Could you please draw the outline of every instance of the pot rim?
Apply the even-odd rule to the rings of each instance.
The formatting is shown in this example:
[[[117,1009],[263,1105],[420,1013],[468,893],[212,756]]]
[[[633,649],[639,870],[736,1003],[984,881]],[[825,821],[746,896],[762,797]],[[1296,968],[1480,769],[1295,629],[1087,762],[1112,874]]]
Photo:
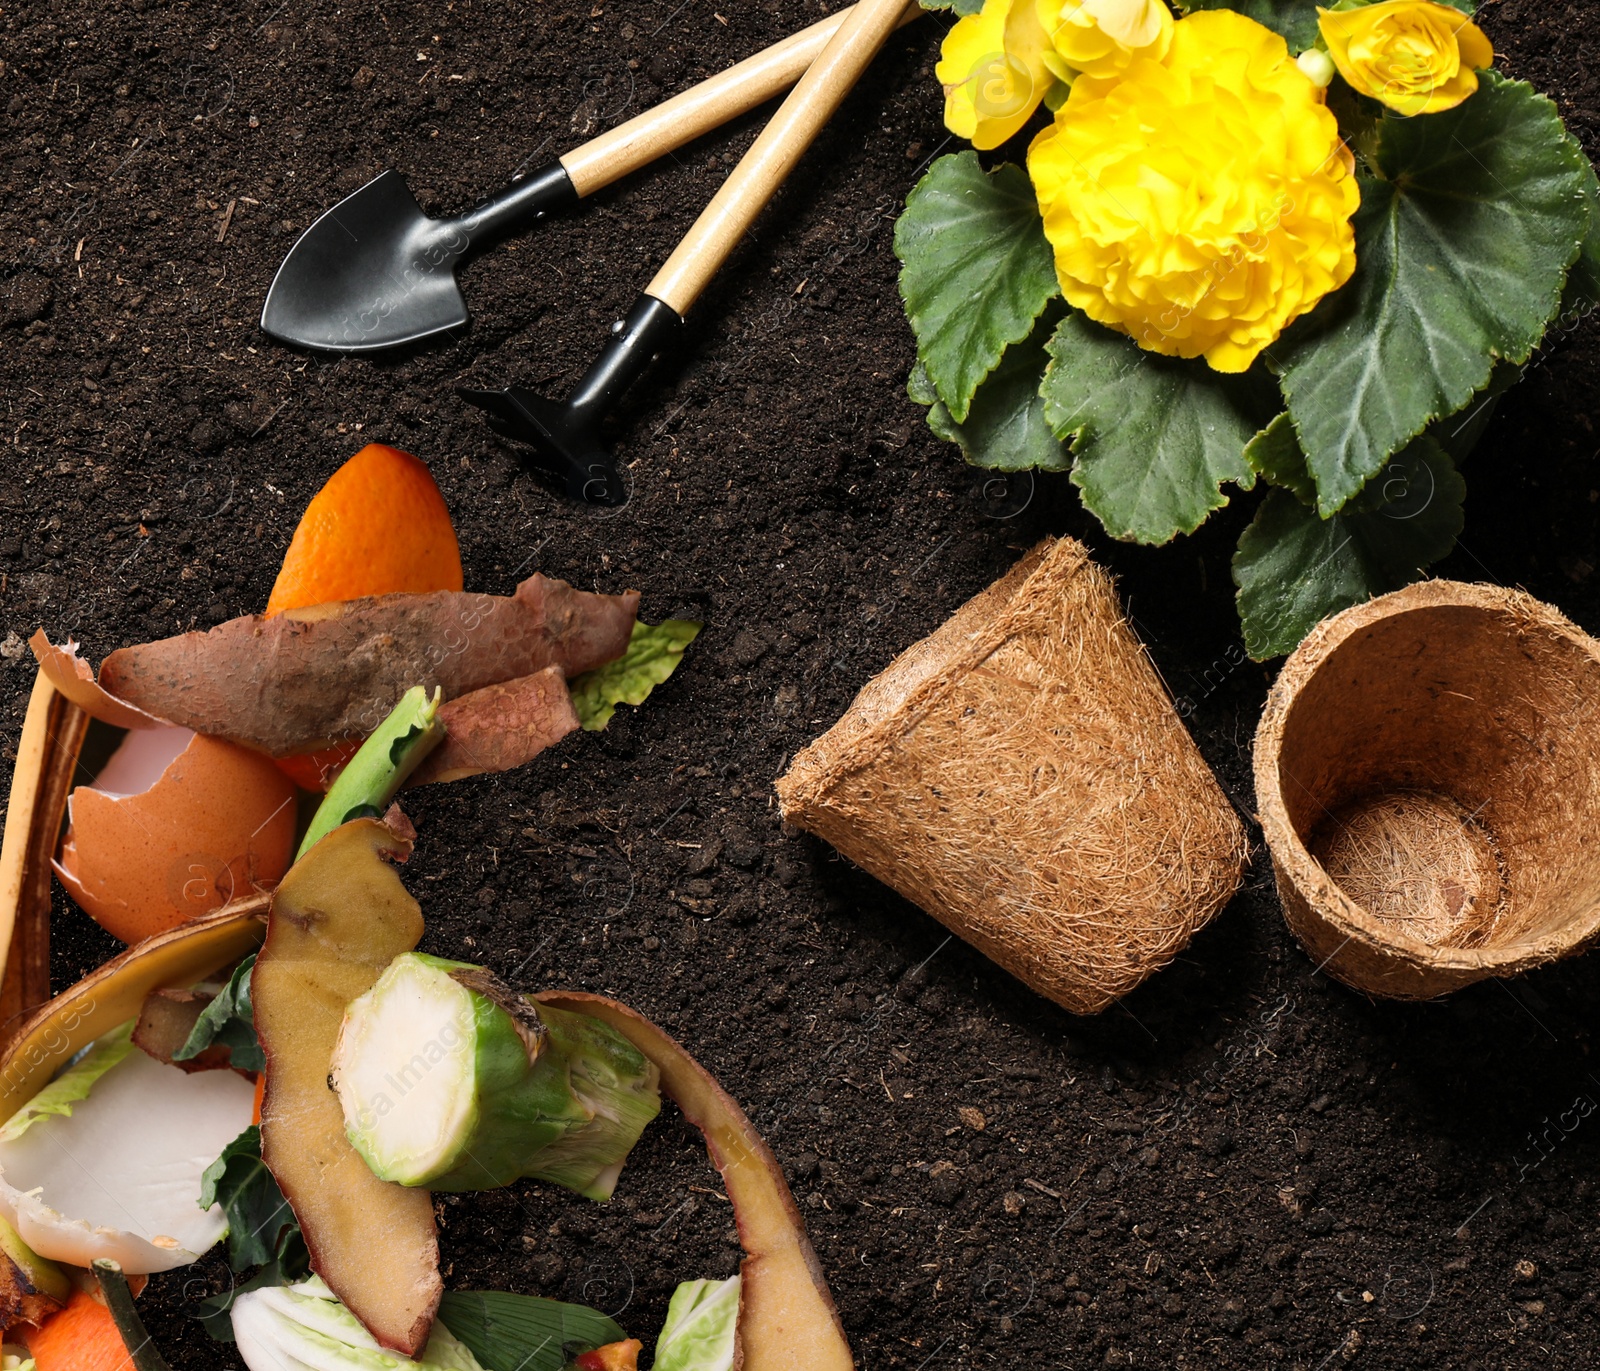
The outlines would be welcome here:
[[[1290,820],[1281,785],[1280,762],[1283,739],[1292,708],[1311,679],[1345,643],[1375,625],[1408,614],[1441,608],[1466,608],[1511,619],[1523,628],[1565,642],[1600,667],[1600,644],[1553,607],[1521,591],[1493,585],[1437,579],[1421,581],[1339,612],[1317,625],[1288,658],[1272,686],[1256,733],[1253,762],[1258,817],[1280,881],[1289,883],[1309,907],[1310,914],[1346,939],[1326,957],[1324,965],[1340,957],[1347,944],[1356,943],[1385,958],[1400,958],[1422,971],[1475,973],[1472,978],[1525,968],[1569,954],[1600,935],[1600,898],[1595,901],[1584,917],[1559,932],[1492,948],[1441,948],[1398,930],[1374,916],[1344,893],[1313,855]]]

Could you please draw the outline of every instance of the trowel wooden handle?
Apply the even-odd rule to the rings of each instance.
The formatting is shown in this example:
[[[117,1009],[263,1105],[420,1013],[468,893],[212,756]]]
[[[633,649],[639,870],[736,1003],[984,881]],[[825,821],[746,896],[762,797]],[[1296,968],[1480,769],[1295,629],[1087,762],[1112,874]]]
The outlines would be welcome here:
[[[579,197],[587,195],[719,127],[788,89],[806,72],[853,11],[844,9],[652,108],[559,157]],[[907,24],[924,12],[918,0],[902,1],[898,24]]]
[[[687,312],[901,20],[905,0],[859,0],[819,56],[815,59],[646,289],[646,294],[668,305],[681,316]]]

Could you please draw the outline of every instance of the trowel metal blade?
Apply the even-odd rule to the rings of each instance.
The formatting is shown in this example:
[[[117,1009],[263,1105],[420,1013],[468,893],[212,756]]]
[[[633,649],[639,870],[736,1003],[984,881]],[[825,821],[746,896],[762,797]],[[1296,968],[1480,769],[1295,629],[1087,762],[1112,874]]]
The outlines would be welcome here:
[[[470,241],[446,222],[427,218],[399,174],[388,170],[326,212],[303,233],[280,266],[264,303],[261,328],[271,336],[297,346],[342,352],[373,351],[413,342],[468,323],[469,314],[453,273]]]

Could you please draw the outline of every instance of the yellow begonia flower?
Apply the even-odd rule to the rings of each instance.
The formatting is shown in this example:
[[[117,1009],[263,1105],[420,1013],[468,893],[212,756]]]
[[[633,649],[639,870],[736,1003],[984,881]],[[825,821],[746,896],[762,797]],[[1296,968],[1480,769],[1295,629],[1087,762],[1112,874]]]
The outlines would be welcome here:
[[[1040,104],[1052,80],[1042,58],[1049,41],[1039,20],[1034,0],[986,0],[981,12],[961,18],[945,37],[935,75],[945,89],[945,123],[951,132],[972,142],[977,149],[994,149],[1020,130]]]
[[[1494,55],[1489,38],[1459,10],[1425,0],[1390,0],[1350,11],[1318,10],[1321,33],[1337,70],[1356,91],[1375,98],[1403,115],[1420,115],[1452,109],[1478,89],[1476,70],[1490,66]]]
[[[1044,56],[1045,65],[1057,78],[1070,83],[1078,73],[1095,76],[1112,76],[1125,69],[1136,56],[1163,58],[1170,44],[1174,21],[1164,0],[1035,0],[1040,23],[1049,36],[1050,45]]]
[[[1120,77],[1079,76],[1051,126],[1034,138],[1027,159],[1065,298],[1091,318],[1129,335],[1145,349],[1188,358],[1203,356],[1216,371],[1243,372],[1290,322],[1349,279],[1356,263],[1351,217],[1360,202],[1351,159],[1319,89],[1297,66],[1281,36],[1232,10],[1200,11],[1176,22],[1164,61],[1137,57]]]

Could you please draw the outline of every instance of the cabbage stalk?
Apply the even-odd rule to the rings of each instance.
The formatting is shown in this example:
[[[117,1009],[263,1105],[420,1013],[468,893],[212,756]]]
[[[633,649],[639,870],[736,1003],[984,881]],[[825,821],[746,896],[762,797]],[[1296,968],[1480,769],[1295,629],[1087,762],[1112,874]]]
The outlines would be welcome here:
[[[609,1199],[628,1152],[660,1108],[658,1069],[615,1029],[589,1016],[530,1002],[517,995],[482,968],[413,952],[397,956],[367,993],[350,1002],[331,1065],[349,1140],[378,1177],[404,1185],[451,1191],[495,1188],[525,1177],[548,1181],[597,1200]]]

